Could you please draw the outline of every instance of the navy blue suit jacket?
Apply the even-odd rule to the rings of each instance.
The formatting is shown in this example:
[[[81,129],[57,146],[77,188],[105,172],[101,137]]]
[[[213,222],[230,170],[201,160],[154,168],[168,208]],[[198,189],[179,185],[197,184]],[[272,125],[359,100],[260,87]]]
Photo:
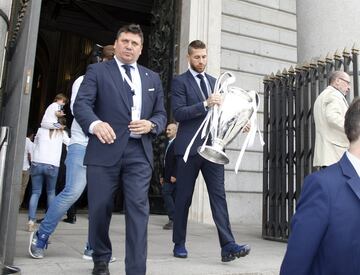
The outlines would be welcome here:
[[[287,251],[281,269],[280,275],[330,275],[334,274],[343,275],[345,274],[354,275],[360,274],[360,183],[360,179],[345,153],[340,161],[323,170],[312,174],[305,178],[303,188],[296,212],[292,220],[292,231],[288,243]]]
[[[95,135],[89,135],[89,140],[84,161],[84,165],[113,166],[120,160],[128,141],[130,134],[128,127],[131,120],[131,109],[120,71],[115,60],[89,65],[74,104],[74,116],[85,133],[88,133],[90,124],[96,120],[101,120],[108,123],[114,130],[117,138],[113,144],[102,144]],[[142,93],[142,102],[141,119],[146,119],[151,121],[158,126],[155,128],[156,134],[163,132],[166,124],[166,112],[164,108],[162,85],[158,74],[142,66],[137,65],[141,77]],[[142,142],[146,156],[151,165],[153,165],[153,157],[152,142],[153,134],[141,135]]]
[[[163,173],[164,181],[168,183],[170,183],[170,178],[172,177],[176,177],[176,157],[174,153],[174,143],[176,139],[172,141],[167,150],[164,159],[164,166]]]
[[[172,82],[172,107],[174,118],[179,124],[177,134],[175,141],[175,155],[184,155],[185,151],[187,147],[206,115],[207,111],[203,104],[204,99],[201,92],[200,88],[189,70],[184,73],[174,78]],[[198,147],[202,145],[203,142],[200,138],[200,133],[194,143],[191,149],[190,156],[197,154]],[[205,74],[210,84],[212,90],[213,90],[216,80],[215,78],[207,74]]]

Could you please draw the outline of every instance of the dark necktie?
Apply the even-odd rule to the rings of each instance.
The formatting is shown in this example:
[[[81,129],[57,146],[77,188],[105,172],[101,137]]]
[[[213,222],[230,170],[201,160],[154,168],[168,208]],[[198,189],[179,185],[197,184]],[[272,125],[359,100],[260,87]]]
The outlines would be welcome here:
[[[208,93],[207,88],[204,78],[205,77],[201,74],[197,74],[197,76],[200,80],[200,86],[204,96],[206,97],[204,98],[208,98]]]
[[[131,107],[133,106],[133,98],[134,92],[131,88],[127,81],[124,78],[124,86],[127,92],[128,99]],[[131,71],[132,66],[127,64],[122,65],[122,66],[125,70],[126,75],[128,76],[131,81],[132,79],[131,74],[130,69]]]

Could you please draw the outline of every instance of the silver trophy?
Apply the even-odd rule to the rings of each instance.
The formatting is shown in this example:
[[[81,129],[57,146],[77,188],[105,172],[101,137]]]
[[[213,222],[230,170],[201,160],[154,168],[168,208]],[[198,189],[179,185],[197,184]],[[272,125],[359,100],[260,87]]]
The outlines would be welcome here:
[[[202,136],[206,136],[204,144],[198,148],[198,151],[201,156],[210,161],[219,164],[229,164],[229,159],[224,151],[225,146],[233,140],[239,133],[243,132],[245,126],[249,123],[251,128],[257,128],[257,125],[252,125],[252,124],[256,118],[256,114],[259,101],[258,94],[254,91],[247,91],[235,86],[229,85],[235,82],[235,76],[229,72],[225,72],[217,79],[214,90],[214,93],[220,93],[222,100],[222,104],[219,106],[216,105],[211,108],[208,120],[208,125],[204,125]],[[251,129],[249,135],[255,136],[256,129]],[[206,145],[208,138],[211,140],[211,145]]]

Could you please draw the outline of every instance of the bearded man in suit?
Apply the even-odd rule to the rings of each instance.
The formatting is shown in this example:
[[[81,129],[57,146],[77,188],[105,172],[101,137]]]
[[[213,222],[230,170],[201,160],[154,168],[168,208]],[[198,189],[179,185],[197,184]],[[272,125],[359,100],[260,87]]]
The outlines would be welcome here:
[[[111,244],[109,236],[109,228],[113,207],[113,198],[120,185],[124,195],[126,231],[126,248],[125,267],[127,275],[145,275],[146,271],[147,245],[147,227],[149,215],[148,193],[153,165],[153,156],[152,143],[153,137],[164,130],[166,123],[166,113],[164,107],[162,85],[158,74],[138,64],[137,60],[141,54],[143,42],[143,34],[139,25],[132,24],[124,26],[119,30],[114,44],[115,54],[114,59],[108,62],[90,65],[79,90],[74,106],[74,115],[84,132],[90,135],[84,162],[87,167],[88,197],[89,207],[89,239],[90,245],[93,249],[93,259],[94,263],[93,274],[109,275],[108,264],[111,258]]]
[[[207,186],[212,214],[218,231],[219,240],[221,248],[221,260],[225,262],[231,261],[237,258],[245,256],[250,252],[250,246],[246,244],[242,245],[236,244],[231,230],[227,206],[224,183],[224,166],[209,161],[203,158],[198,154],[197,149],[204,142],[199,135],[194,142],[192,146],[186,164],[183,158],[187,147],[204,119],[209,109],[215,105],[221,105],[221,98],[219,94],[212,94],[216,79],[208,74],[204,72],[207,64],[207,51],[206,46],[201,40],[193,40],[188,47],[188,54],[189,70],[173,79],[172,86],[172,109],[175,120],[179,123],[178,128],[177,136],[174,142],[174,151],[177,158],[177,190],[175,202],[175,209],[173,231],[173,240],[174,244],[173,255],[179,258],[186,258],[188,254],[185,244],[186,240],[187,221],[196,179],[200,170]]]

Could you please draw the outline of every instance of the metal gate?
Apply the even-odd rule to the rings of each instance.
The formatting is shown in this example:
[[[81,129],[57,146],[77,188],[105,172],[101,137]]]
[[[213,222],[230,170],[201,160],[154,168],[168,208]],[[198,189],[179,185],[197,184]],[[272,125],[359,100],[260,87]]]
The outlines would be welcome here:
[[[265,145],[263,149],[263,227],[262,232],[263,238],[280,241],[287,241],[290,231],[290,222],[295,210],[296,203],[299,197],[304,177],[313,171],[312,162],[315,134],[315,127],[312,112],[314,102],[319,93],[328,85],[329,73],[335,70],[342,70],[349,73],[352,77],[353,88],[348,97],[349,101],[359,95],[358,49],[354,47],[351,52],[345,49],[342,53],[338,51],[333,55],[329,55],[324,59],[314,60],[302,66],[297,65],[294,69],[279,71],[264,78],[264,135]]]

